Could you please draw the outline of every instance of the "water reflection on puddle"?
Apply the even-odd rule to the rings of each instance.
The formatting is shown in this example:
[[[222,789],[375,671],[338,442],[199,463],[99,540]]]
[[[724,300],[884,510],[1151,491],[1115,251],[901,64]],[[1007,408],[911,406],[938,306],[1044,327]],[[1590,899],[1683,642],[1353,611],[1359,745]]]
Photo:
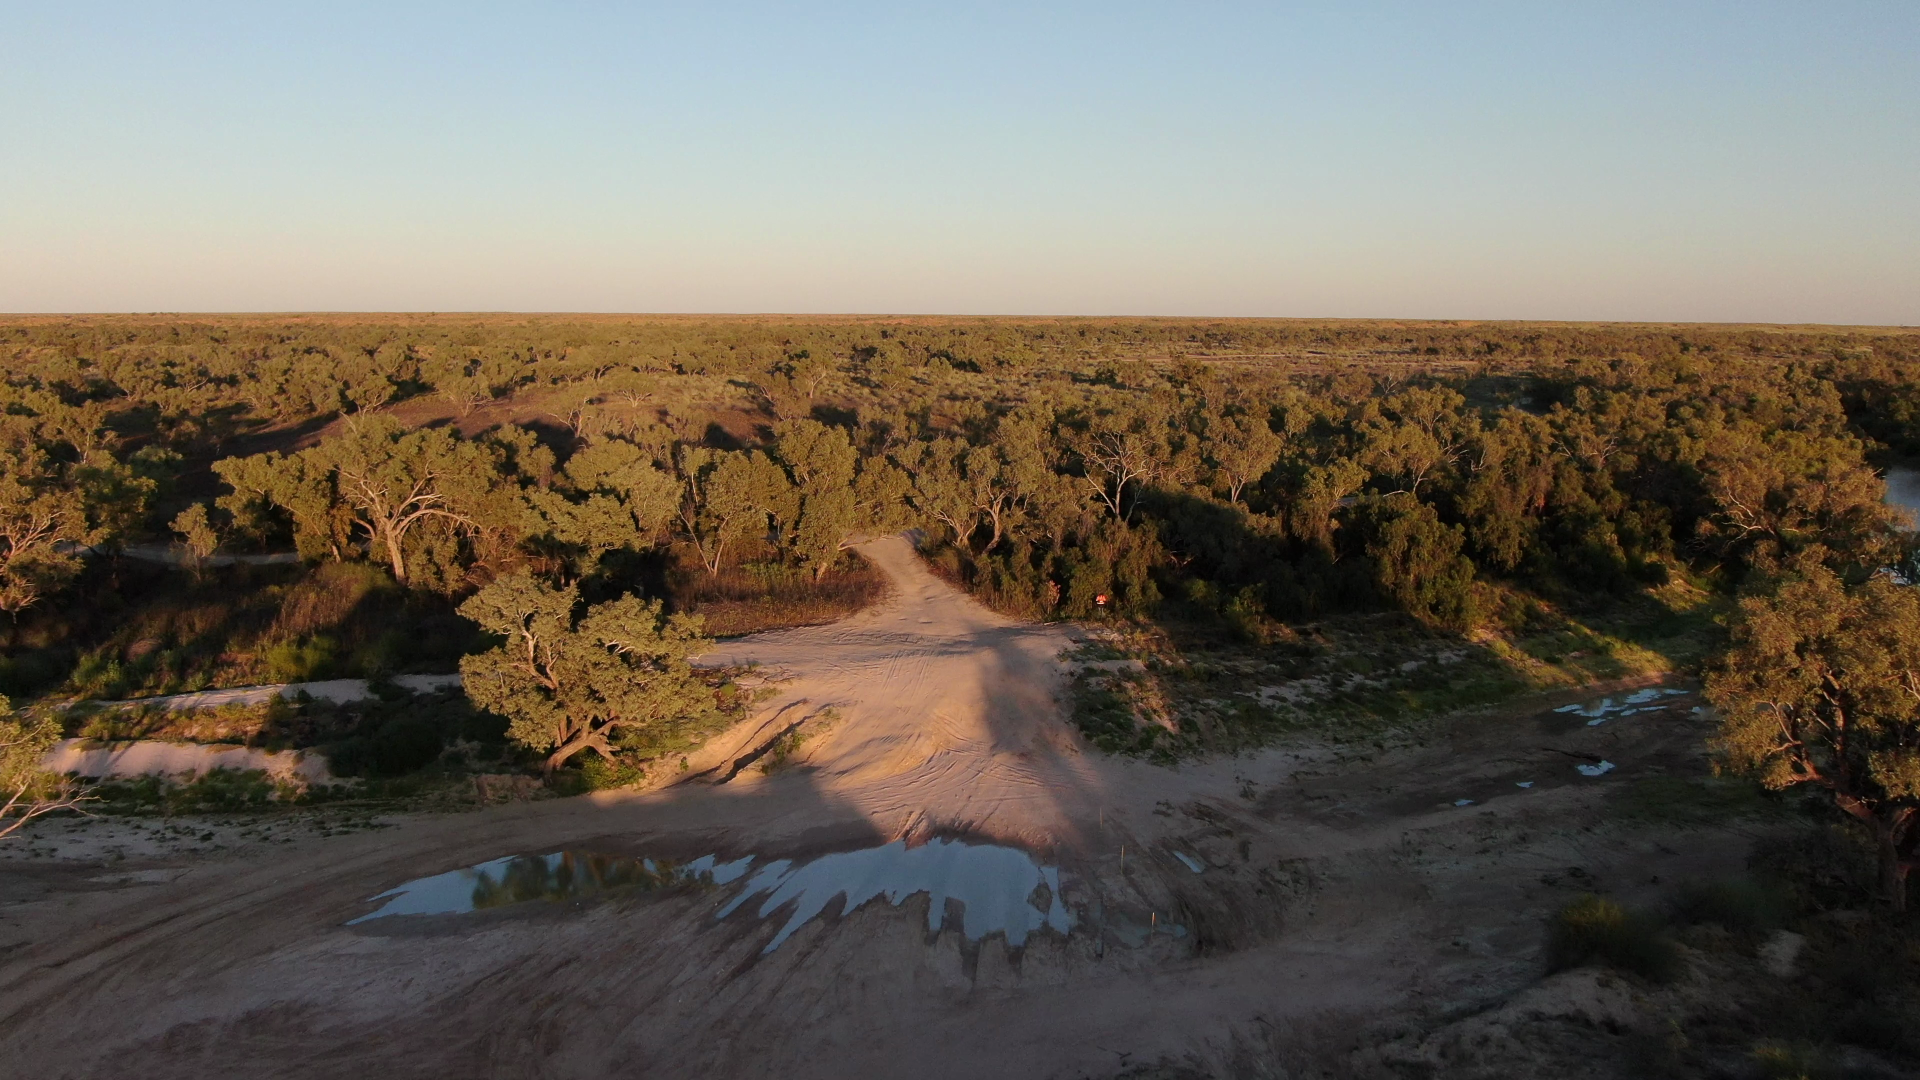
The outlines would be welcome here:
[[[1019,849],[936,839],[916,848],[899,841],[876,848],[826,855],[801,864],[782,859],[766,865],[751,877],[741,892],[716,915],[723,919],[755,897],[765,895],[757,913],[764,919],[792,901],[795,910],[762,952],[772,952],[806,922],[819,915],[835,897],[845,896],[843,910],[848,912],[882,895],[894,907],[917,893],[929,893],[928,931],[937,933],[944,925],[947,899],[962,903],[961,930],[970,941],[1003,931],[1008,947],[1019,948],[1031,932],[1046,927],[1066,934],[1073,922],[1061,899],[1058,867],[1041,867],[1028,853]]]
[[[1886,488],[1886,503],[1905,511],[1910,519],[1920,512],[1920,471],[1910,467],[1895,466],[1887,469],[1885,476]]]
[[[1031,933],[1044,927],[1065,934],[1074,922],[1062,900],[1058,867],[1040,865],[1029,853],[1016,848],[935,839],[916,848],[899,841],[874,848],[824,855],[803,862],[781,859],[762,865],[715,917],[722,920],[758,897],[757,915],[764,919],[791,905],[791,915],[762,951],[770,954],[806,923],[820,915],[835,898],[845,898],[841,910],[847,913],[880,896],[896,907],[914,894],[928,893],[928,931],[935,934],[945,926],[948,899],[961,903],[960,930],[972,942],[999,931],[1010,947],[1020,948]],[[348,922],[348,926],[387,916],[457,914],[535,900],[583,899],[622,891],[659,889],[688,884],[728,885],[748,875],[754,856],[727,861],[711,855],[683,863],[565,851],[546,855],[509,857],[412,881],[369,899],[384,906]]]
[[[1689,691],[1679,689],[1647,688],[1619,698],[1607,697],[1598,702],[1565,705],[1555,709],[1555,713],[1572,714],[1587,718],[1587,726],[1597,726],[1616,716],[1622,717],[1642,712],[1662,711],[1667,706],[1655,703],[1664,697],[1683,696]]]
[[[471,867],[411,881],[370,898],[369,902],[386,901],[381,908],[347,922],[351,925],[391,915],[458,914],[535,900],[585,899],[614,892],[651,890],[692,883],[728,884],[746,873],[751,858],[721,863],[712,855],[684,863],[565,851],[544,855],[506,857]]]

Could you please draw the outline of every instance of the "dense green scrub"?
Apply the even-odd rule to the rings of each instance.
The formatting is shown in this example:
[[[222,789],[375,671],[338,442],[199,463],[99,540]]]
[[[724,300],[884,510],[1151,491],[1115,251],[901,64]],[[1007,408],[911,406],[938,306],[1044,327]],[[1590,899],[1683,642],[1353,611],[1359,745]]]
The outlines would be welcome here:
[[[1284,701],[1260,688],[1318,678],[1321,716],[1374,716],[1483,700],[1519,689],[1689,664],[1709,648],[1714,616],[1745,580],[1808,554],[1854,577],[1906,558],[1871,460],[1920,449],[1920,335],[1900,330],[1287,321],[488,318],[18,319],[0,328],[8,373],[0,422],[0,604],[10,615],[0,679],[12,691],[108,696],[254,681],[444,669],[488,643],[452,609],[487,582],[523,572],[595,605],[634,595],[662,600],[670,614],[712,614],[721,633],[835,617],[879,591],[843,551],[858,536],[917,526],[935,564],[990,605],[1028,618],[1100,618],[1156,635],[1154,688],[1107,681],[1086,697],[1087,730],[1118,749],[1175,741],[1243,746],[1293,722]],[[83,553],[185,539],[188,553],[296,550],[303,566],[148,569]],[[1365,654],[1393,655],[1393,677],[1339,670]]]

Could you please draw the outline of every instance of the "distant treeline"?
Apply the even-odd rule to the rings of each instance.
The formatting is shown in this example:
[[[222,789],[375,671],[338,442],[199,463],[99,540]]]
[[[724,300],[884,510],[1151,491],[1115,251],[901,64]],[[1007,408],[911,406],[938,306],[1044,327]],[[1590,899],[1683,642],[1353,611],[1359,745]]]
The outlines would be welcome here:
[[[1683,575],[1731,587],[1749,570],[1809,550],[1851,574],[1904,557],[1870,457],[1920,452],[1920,332],[1761,327],[1281,321],[306,316],[302,317],[18,319],[0,327],[7,371],[0,427],[0,608],[18,614],[59,591],[86,549],[183,539],[191,550],[294,548],[312,560],[372,561],[404,587],[458,595],[519,569],[601,596],[643,589],[641,565],[664,557],[711,574],[744,562],[827,573],[851,538],[918,525],[958,576],[994,605],[1034,617],[1085,617],[1102,594],[1121,610],[1148,613],[1167,599],[1229,615],[1297,619],[1392,607],[1439,629],[1496,619],[1507,596],[1622,594]],[[181,479],[210,467],[223,486],[201,498]]]
[[[258,423],[362,411],[428,392],[467,402],[498,397],[521,387],[654,373],[760,379],[814,356],[853,378],[881,381],[917,369],[1003,374],[1074,370],[1105,360],[1258,360],[1489,363],[1502,368],[1542,361],[1711,357],[1723,362],[1792,359],[1884,374],[1920,357],[1920,335],[1912,331],[1773,327],[1271,320],[622,318],[481,316],[275,317],[188,318],[89,317],[21,319],[0,325],[0,353],[13,380],[58,388],[64,398],[118,401],[118,428],[159,434],[178,449]]]

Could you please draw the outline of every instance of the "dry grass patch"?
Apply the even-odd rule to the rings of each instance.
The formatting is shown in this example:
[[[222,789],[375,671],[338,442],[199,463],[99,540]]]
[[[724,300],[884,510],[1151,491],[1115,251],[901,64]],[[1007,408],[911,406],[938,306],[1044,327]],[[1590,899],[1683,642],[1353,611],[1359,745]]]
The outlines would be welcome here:
[[[671,575],[669,586],[674,609],[704,617],[706,634],[716,637],[731,637],[768,630],[827,623],[843,618],[879,600],[886,592],[885,576],[856,557],[848,554],[831,572],[816,581],[808,571],[774,564],[749,564],[722,568],[716,575],[697,569],[678,569]]]

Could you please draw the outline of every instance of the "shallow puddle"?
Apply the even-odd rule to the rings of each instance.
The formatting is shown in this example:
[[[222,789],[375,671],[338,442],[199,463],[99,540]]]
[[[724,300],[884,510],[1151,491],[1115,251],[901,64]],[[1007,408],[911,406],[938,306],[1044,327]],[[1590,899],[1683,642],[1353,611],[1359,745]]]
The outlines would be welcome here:
[[[1682,696],[1689,692],[1685,690],[1665,688],[1646,688],[1620,698],[1608,697],[1596,702],[1568,704],[1555,709],[1556,713],[1577,715],[1587,719],[1587,726],[1597,726],[1615,717],[1622,717],[1639,713],[1665,710],[1665,705],[1656,703],[1663,697]]]
[[[936,839],[915,848],[900,840],[880,847],[825,855],[800,864],[784,859],[765,865],[750,878],[741,892],[716,915],[723,919],[756,897],[765,896],[756,911],[762,919],[793,903],[793,913],[762,951],[769,954],[808,921],[818,916],[835,897],[844,897],[843,913],[883,896],[894,906],[921,892],[929,894],[928,931],[939,932],[944,926],[948,899],[962,903],[961,932],[971,941],[1002,931],[1009,947],[1021,947],[1030,933],[1044,927],[1066,934],[1074,921],[1061,900],[1058,867],[1042,866],[1028,853],[1015,848]]]
[[[1885,476],[1886,488],[1885,502],[1904,511],[1910,520],[1920,520],[1920,472],[1912,468],[1895,466],[1887,469]]]
[[[803,862],[781,859],[762,865],[715,917],[724,919],[758,897],[757,915],[765,919],[790,906],[786,921],[762,951],[770,954],[806,922],[818,917],[837,896],[845,913],[881,896],[894,906],[919,893],[929,894],[928,931],[936,933],[945,926],[948,899],[961,903],[960,930],[971,941],[999,931],[1010,947],[1021,947],[1030,933],[1045,927],[1066,934],[1074,920],[1061,899],[1058,867],[1040,865],[1031,854],[1017,848],[936,839],[914,848],[901,841],[873,848],[824,855]],[[619,892],[655,890],[690,884],[729,885],[749,875],[755,856],[726,861],[712,854],[683,863],[569,851],[544,855],[514,856],[411,881],[370,898],[383,906],[346,925],[389,916],[459,914],[531,901],[586,899]]]
[[[466,868],[411,881],[370,898],[369,902],[386,901],[381,908],[347,922],[351,925],[386,916],[456,914],[537,900],[586,899],[617,892],[644,891],[703,882],[722,886],[746,874],[751,858],[722,863],[713,855],[683,863],[568,851],[544,855],[512,856]]]

